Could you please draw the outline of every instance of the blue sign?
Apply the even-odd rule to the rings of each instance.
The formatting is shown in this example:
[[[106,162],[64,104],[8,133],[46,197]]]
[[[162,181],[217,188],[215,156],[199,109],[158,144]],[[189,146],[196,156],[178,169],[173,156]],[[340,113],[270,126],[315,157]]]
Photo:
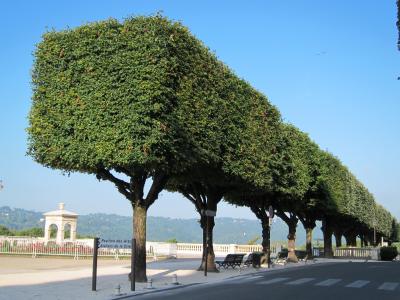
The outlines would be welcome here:
[[[131,245],[132,241],[130,240],[114,240],[108,239],[108,240],[100,238],[98,248],[103,248],[122,249],[131,249]]]

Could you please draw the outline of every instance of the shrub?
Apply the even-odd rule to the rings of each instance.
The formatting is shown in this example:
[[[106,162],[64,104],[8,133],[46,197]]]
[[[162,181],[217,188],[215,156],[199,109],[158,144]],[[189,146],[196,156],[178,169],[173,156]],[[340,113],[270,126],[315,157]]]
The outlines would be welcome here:
[[[396,247],[389,246],[387,247],[381,247],[380,252],[381,260],[384,261],[391,261],[398,255],[398,251]]]
[[[175,244],[178,243],[177,239],[175,238],[170,239],[166,240],[167,243]]]

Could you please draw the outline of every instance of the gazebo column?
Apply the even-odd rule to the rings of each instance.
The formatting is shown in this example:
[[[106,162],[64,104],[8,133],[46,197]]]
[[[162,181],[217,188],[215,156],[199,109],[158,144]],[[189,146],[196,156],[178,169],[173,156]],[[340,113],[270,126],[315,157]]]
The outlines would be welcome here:
[[[62,221],[61,221],[57,224],[58,230],[57,229],[56,243],[58,244],[62,244],[64,239],[64,225]]]
[[[46,221],[45,226],[45,228],[44,241],[46,245],[50,239],[50,228],[51,224],[50,226]]]
[[[70,241],[74,241],[76,238],[76,222],[74,222],[70,224]]]

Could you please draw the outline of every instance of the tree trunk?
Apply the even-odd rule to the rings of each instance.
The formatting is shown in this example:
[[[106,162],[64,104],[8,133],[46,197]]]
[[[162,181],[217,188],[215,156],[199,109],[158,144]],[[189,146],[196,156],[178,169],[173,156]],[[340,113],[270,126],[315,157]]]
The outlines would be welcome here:
[[[327,258],[331,258],[333,257],[332,242],[332,237],[333,231],[329,221],[327,218],[324,218],[322,222],[322,228],[324,240],[324,256]]]
[[[215,264],[215,256],[213,248],[213,229],[215,225],[214,217],[210,217],[204,216],[204,227],[202,227],[203,231],[203,238],[205,241],[205,246],[203,246],[203,250],[202,261],[200,267],[199,266],[198,271],[200,271],[204,270],[205,259],[205,247],[206,246],[208,250],[207,271],[208,272],[219,272]],[[207,218],[208,220],[208,227],[207,224]],[[208,242],[207,239],[207,234],[208,236]]]
[[[334,232],[336,247],[338,248],[342,246],[341,240],[342,238],[342,234],[339,232],[334,231],[336,232]]]
[[[364,234],[360,234],[360,245],[361,247],[365,247],[365,241]]]
[[[289,232],[287,237],[288,239],[288,257],[287,261],[290,262],[298,262],[298,259],[295,253],[295,248],[296,230],[298,219],[294,213],[290,213],[288,217],[282,209],[277,209],[276,213],[287,225],[289,229]]]
[[[309,259],[313,257],[312,244],[312,238],[313,230],[315,227],[316,226],[315,221],[313,218],[308,216],[309,217],[302,215],[304,216],[300,216],[299,218],[303,225],[306,231],[306,248],[307,258]]]
[[[313,257],[312,246],[312,239],[313,227],[306,227],[306,251],[308,259],[312,258]]]
[[[352,232],[349,232],[345,234],[346,244],[349,247],[356,247],[357,245],[357,237],[356,233]]]
[[[196,270],[200,271],[204,270],[204,265],[206,250],[206,238],[207,234],[206,227],[206,217],[200,213],[200,226],[202,230],[202,246],[203,244],[202,251],[202,258],[201,263],[198,269]]]
[[[147,208],[138,204],[134,204],[133,209],[134,209],[133,216],[134,221],[133,226],[134,237],[136,240],[136,260],[134,265],[135,267],[135,274],[137,282],[147,282],[146,269],[146,226],[147,212]]]
[[[263,252],[265,255],[267,264],[269,265],[271,261],[270,258],[271,253],[270,252],[270,233],[269,218],[268,218],[261,220],[262,226],[262,246]]]
[[[289,225],[289,233],[287,237],[288,239],[288,262],[293,262],[297,263],[298,261],[298,259],[295,253],[295,245],[296,233],[297,219],[296,217],[296,222],[293,221],[289,222],[288,227]]]
[[[368,233],[366,234],[365,234],[364,238],[365,246],[372,246],[371,240],[370,238],[370,234]]]

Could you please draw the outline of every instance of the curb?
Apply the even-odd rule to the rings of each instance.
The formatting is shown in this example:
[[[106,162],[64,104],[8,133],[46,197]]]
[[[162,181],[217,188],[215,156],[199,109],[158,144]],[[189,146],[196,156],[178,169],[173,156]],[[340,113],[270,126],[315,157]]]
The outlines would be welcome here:
[[[110,298],[110,300],[114,300],[127,299],[138,296],[150,294],[163,292],[166,291],[178,289],[182,288],[189,287],[201,284],[202,283],[192,283],[188,284],[182,284],[166,287],[159,288],[157,289],[131,292],[127,294]]]
[[[116,300],[129,299],[133,297],[145,295],[149,294],[160,293],[165,291],[169,291],[177,289],[186,288],[194,286],[201,285],[214,284],[223,283],[223,281],[241,277],[250,277],[255,276],[269,272],[277,273],[286,271],[293,268],[314,267],[319,265],[322,263],[309,263],[298,267],[280,268],[272,268],[264,270],[260,270],[252,273],[235,275],[228,277],[212,282],[204,282],[194,283],[182,284],[164,287],[159,288],[151,290],[147,290],[132,292],[119,296],[115,296],[109,299],[112,300]],[[324,263],[335,263],[334,261],[330,262],[321,262]]]

